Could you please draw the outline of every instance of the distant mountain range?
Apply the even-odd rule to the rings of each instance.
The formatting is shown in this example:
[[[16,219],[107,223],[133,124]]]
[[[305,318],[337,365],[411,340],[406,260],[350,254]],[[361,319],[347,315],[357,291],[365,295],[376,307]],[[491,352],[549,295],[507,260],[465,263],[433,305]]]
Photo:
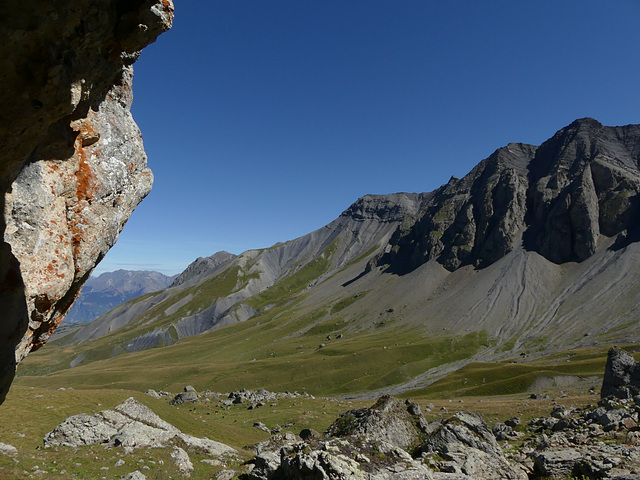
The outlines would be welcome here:
[[[272,355],[293,355],[301,339],[360,338],[356,353],[378,338],[400,342],[399,332],[413,332],[407,338],[444,342],[448,353],[418,351],[412,364],[390,372],[370,385],[394,384],[405,390],[465,362],[511,358],[523,353],[538,354],[607,342],[628,343],[640,339],[640,285],[637,274],[640,268],[640,125],[607,128],[592,118],[576,120],[539,146],[514,143],[497,150],[462,179],[454,178],[433,192],[366,196],[359,199],[330,224],[303,237],[264,249],[247,251],[237,256],[224,252],[196,260],[166,289],[122,304],[89,325],[59,341],[61,345],[73,345],[66,354],[58,353],[61,368],[166,345],[229,325],[250,321],[245,340],[256,351],[268,348]],[[272,339],[269,346],[262,345],[265,336]]]
[[[72,324],[91,322],[115,307],[127,301],[145,294],[165,289],[173,282],[176,276],[167,276],[161,273],[153,271],[131,271],[122,269],[112,272],[107,272],[95,277],[89,278],[83,288],[80,295],[63,322]]]

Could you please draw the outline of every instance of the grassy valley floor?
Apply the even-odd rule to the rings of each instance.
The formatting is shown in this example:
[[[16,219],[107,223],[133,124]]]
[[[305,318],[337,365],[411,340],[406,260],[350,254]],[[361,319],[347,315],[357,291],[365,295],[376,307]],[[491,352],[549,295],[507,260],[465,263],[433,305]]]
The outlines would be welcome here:
[[[213,465],[201,461],[208,458],[199,451],[188,450],[195,469],[191,478],[198,480],[214,478],[216,472],[223,469],[241,470],[241,462],[252,457],[250,445],[269,439],[269,434],[254,427],[254,422],[295,434],[306,428],[322,432],[344,411],[373,404],[375,399],[352,399],[315,392],[310,388],[305,388],[312,396],[282,399],[256,409],[248,409],[246,404],[224,406],[218,400],[173,406],[169,405],[170,395],[157,400],[141,392],[147,388],[164,389],[176,394],[194,378],[185,373],[181,384],[176,377],[166,389],[156,378],[138,370],[139,380],[132,384],[142,388],[120,388],[118,380],[108,384],[105,376],[83,385],[83,379],[68,375],[21,376],[17,379],[0,411],[0,441],[18,448],[16,455],[0,455],[0,479],[27,478],[67,479],[118,479],[130,472],[140,470],[150,479],[183,478],[169,457],[170,448],[136,450],[126,455],[122,449],[99,446],[43,448],[43,436],[68,417],[80,413],[90,414],[113,407],[132,396],[150,408],[163,419],[190,435],[209,438],[232,446],[241,452],[241,460],[231,465]],[[524,424],[533,418],[547,415],[557,405],[582,408],[597,404],[607,348],[592,347],[536,359],[497,363],[472,363],[424,388],[403,393],[402,397],[411,398],[421,406],[428,420],[449,417],[458,411],[467,410],[481,413],[488,424],[518,416]],[[277,392],[273,382],[255,386],[239,375],[234,386],[230,379],[218,384],[201,381],[196,387],[200,392],[207,388],[220,392],[260,386]],[[531,392],[548,394],[548,398],[531,399]],[[117,357],[121,361],[130,356]]]

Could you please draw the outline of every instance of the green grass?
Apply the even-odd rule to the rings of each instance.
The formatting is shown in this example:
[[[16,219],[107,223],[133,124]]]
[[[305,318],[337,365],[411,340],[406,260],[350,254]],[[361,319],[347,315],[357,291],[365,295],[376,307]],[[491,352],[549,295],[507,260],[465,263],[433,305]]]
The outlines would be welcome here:
[[[556,376],[570,375],[581,378],[592,377],[602,377],[609,347],[601,346],[568,351],[546,356],[532,361],[516,362],[477,362],[469,364],[442,378],[427,387],[411,392],[412,395],[432,397],[484,396],[507,395],[527,392],[530,387],[541,377],[552,378]]]
[[[346,308],[355,302],[363,298],[369,291],[363,291],[338,301],[331,308],[331,314],[335,314]]]
[[[301,311],[295,302],[285,306],[276,306],[250,320],[181,341],[174,345],[95,361],[75,367],[51,371],[45,377],[39,376],[45,366],[55,361],[60,349],[43,350],[28,357],[20,368],[19,375],[24,385],[53,387],[70,386],[77,388],[117,388],[143,391],[148,388],[177,388],[186,382],[203,389],[224,390],[261,387],[278,391],[304,389],[315,394],[338,394],[376,389],[406,381],[427,369],[470,356],[487,346],[487,335],[483,332],[457,337],[428,335],[416,328],[402,328],[394,324],[391,314],[379,328],[357,331],[342,317],[329,314],[322,308],[307,312]],[[335,339],[336,333],[341,333],[343,338]]]
[[[182,318],[199,312],[211,306],[217,299],[228,295],[246,285],[251,275],[239,278],[240,269],[236,266],[231,268],[212,278],[198,285],[186,289],[164,301],[154,306],[130,323],[111,333],[94,340],[89,341],[79,345],[69,345],[64,342],[54,342],[47,346],[46,352],[52,353],[43,357],[36,356],[33,361],[26,364],[21,372],[30,375],[44,375],[63,369],[69,368],[70,363],[80,355],[84,355],[83,364],[109,359],[125,352],[125,346],[133,340],[158,328],[167,328],[175,342],[178,337],[172,324]],[[190,296],[190,300],[170,315],[166,313],[167,309]],[[140,302],[139,298],[128,302],[133,303]],[[37,358],[47,358],[40,363]],[[161,343],[158,347],[165,346]]]
[[[335,245],[331,244],[323,253],[322,255],[300,267],[290,275],[287,276],[260,294],[254,296],[244,303],[258,310],[263,310],[271,307],[275,305],[282,305],[290,301],[313,281],[326,272],[330,264],[330,258],[335,250]]]
[[[0,441],[13,445],[19,450],[16,456],[0,455],[0,479],[28,478],[35,466],[47,472],[37,477],[57,480],[78,479],[120,478],[139,468],[150,480],[159,480],[183,478],[169,458],[171,447],[156,449],[137,449],[131,454],[124,454],[123,448],[104,448],[101,444],[74,448],[64,447],[43,448],[42,437],[69,416],[81,413],[92,414],[112,407],[132,396],[150,408],[159,416],[185,433],[199,437],[206,437],[232,446],[240,451],[241,462],[253,456],[245,447],[269,439],[269,434],[253,427],[254,421],[261,421],[270,428],[291,424],[282,430],[298,434],[304,427],[323,432],[343,410],[367,405],[371,402],[349,402],[304,397],[277,400],[274,406],[268,405],[255,410],[247,410],[246,405],[235,405],[228,409],[222,409],[217,401],[172,407],[168,402],[170,398],[155,399],[136,391],[109,389],[60,390],[44,388],[32,388],[14,385],[0,411]],[[190,478],[194,480],[208,480],[225,466],[213,467],[199,461],[208,457],[197,451],[187,448],[195,470]],[[126,463],[121,467],[114,467],[119,459]],[[236,462],[226,467],[239,469],[240,465]]]
[[[371,256],[374,252],[380,248],[380,246],[378,245],[374,245],[368,250],[363,254],[356,258],[350,261],[349,261],[345,267],[347,268],[354,265],[367,258]]]

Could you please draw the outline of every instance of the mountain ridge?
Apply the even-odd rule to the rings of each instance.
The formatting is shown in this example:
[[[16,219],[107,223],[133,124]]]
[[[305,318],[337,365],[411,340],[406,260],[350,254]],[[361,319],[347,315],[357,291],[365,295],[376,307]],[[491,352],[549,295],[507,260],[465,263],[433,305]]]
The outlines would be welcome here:
[[[161,290],[169,286],[174,280],[174,276],[167,276],[159,272],[118,269],[112,272],[105,272],[97,276],[90,277],[85,284],[78,298],[64,320],[67,324],[91,322],[114,307],[139,296]]]
[[[284,356],[295,355],[291,343],[310,336],[323,344],[321,333],[376,343],[379,335],[389,339],[421,338],[449,345],[450,353],[438,360],[425,350],[403,367],[393,367],[379,379],[366,384],[368,388],[404,389],[424,385],[448,369],[474,361],[504,359],[524,352],[535,355],[619,339],[624,342],[640,338],[634,312],[640,302],[640,290],[632,274],[640,265],[640,247],[634,235],[640,189],[640,126],[605,127],[593,119],[580,119],[556,133],[540,146],[512,143],[495,151],[461,179],[455,178],[432,192],[363,196],[330,224],[302,237],[265,249],[251,250],[227,259],[194,282],[175,284],[161,292],[122,305],[60,344],[74,346],[58,363],[75,362],[76,369],[93,360],[174,344],[207,332],[212,339],[225,337],[212,333],[221,327],[249,322],[254,333],[248,337],[260,363],[260,351],[280,345]],[[262,327],[282,332],[269,347],[260,343]],[[323,352],[343,352],[337,344],[307,354],[312,365]],[[251,350],[237,358],[241,365]],[[86,356],[86,349],[92,349],[93,359]]]

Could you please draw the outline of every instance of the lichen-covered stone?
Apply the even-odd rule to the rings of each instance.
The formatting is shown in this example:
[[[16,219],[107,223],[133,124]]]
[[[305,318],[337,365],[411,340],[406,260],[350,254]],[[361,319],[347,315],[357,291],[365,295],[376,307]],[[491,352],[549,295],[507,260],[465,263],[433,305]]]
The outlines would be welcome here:
[[[45,343],[71,306],[83,283],[116,240],[132,211],[149,192],[153,178],[147,166],[140,132],[130,114],[132,67],[141,49],[171,27],[173,16],[172,0],[147,0],[91,2],[82,0],[70,3],[57,0],[6,0],[0,14],[0,113],[0,183],[3,215],[0,227],[3,241],[0,245],[0,356],[0,402],[4,399],[18,364],[27,354]]]

